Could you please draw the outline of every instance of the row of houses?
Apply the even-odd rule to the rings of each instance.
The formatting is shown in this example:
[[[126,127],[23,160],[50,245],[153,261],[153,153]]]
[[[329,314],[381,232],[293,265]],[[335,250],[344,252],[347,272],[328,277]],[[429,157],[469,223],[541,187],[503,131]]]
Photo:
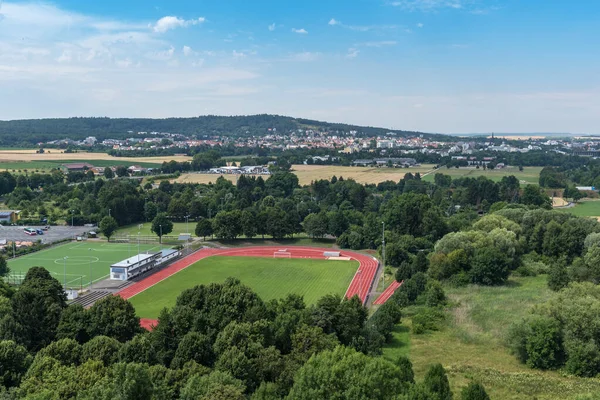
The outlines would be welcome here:
[[[85,163],[78,163],[64,164],[60,167],[65,173],[72,172],[81,172],[92,171],[96,175],[101,175],[105,172],[105,167],[96,167],[91,164],[83,162]],[[151,173],[153,170],[153,168],[145,168],[138,165],[131,165],[127,169],[130,174],[138,174]],[[116,170],[116,167],[109,167],[114,171]]]
[[[374,159],[360,159],[353,161],[353,166],[386,166],[390,164],[395,167],[413,167],[419,165],[415,159],[411,158],[376,158]]]
[[[227,166],[222,167],[212,168],[207,172],[213,174],[234,174],[263,175],[271,175],[269,168],[265,166],[247,166],[241,167]]]

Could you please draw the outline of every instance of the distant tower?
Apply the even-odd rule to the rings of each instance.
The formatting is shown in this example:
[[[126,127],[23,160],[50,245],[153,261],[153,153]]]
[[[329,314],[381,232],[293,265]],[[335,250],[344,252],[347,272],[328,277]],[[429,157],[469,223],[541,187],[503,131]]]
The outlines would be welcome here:
[[[494,133],[492,133],[492,140],[494,140]]]

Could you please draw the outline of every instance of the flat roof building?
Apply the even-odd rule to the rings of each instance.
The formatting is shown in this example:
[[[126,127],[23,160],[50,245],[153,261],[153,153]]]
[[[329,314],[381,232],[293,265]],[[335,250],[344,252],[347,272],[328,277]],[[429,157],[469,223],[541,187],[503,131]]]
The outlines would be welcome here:
[[[110,279],[115,280],[127,281],[153,268],[162,257],[162,252],[151,254],[139,254],[114,264],[110,268]]]

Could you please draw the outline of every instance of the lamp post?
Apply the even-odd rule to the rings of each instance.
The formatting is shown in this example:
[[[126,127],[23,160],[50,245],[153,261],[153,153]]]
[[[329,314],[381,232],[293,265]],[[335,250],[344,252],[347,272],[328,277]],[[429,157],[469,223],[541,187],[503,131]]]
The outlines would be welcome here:
[[[89,259],[90,277],[90,290],[92,290],[93,286],[92,268],[92,260],[91,254]],[[91,252],[92,250],[92,248],[89,248],[88,251]]]
[[[161,251],[162,251],[162,225],[159,225],[160,233],[160,237],[159,239]]]
[[[68,258],[68,256],[66,256],[63,258],[64,274],[64,288],[66,292],[66,261]]]
[[[108,212],[108,216],[111,217],[111,210],[109,207]]]
[[[191,238],[191,234],[189,230],[189,219],[190,215],[187,215],[185,216],[186,220],[186,233],[190,235]],[[189,243],[189,239],[190,238],[186,239],[186,245],[185,247],[187,248]]]
[[[70,226],[74,227],[74,214],[75,210],[71,210],[72,218],[72,225]]]
[[[384,263],[386,262],[385,257],[385,222],[382,222],[382,247],[383,265],[382,278],[383,286],[382,290],[385,290],[385,268],[386,264]]]
[[[138,264],[140,260],[140,258],[139,260],[140,252],[140,232],[138,232]]]

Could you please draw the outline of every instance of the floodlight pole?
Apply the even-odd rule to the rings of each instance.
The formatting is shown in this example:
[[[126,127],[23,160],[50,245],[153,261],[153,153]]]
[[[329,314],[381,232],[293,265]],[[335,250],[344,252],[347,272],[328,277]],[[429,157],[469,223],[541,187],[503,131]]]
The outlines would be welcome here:
[[[138,264],[140,260],[140,258],[139,260],[140,250],[140,232],[138,232]]]
[[[72,229],[74,226],[74,214],[75,210],[71,210],[72,218]]]
[[[186,233],[190,235],[191,238],[191,234],[189,230],[189,219],[190,215],[188,215],[184,218],[186,218]],[[189,243],[189,239],[190,238],[186,239],[186,245],[185,247],[187,248]]]
[[[93,286],[92,268],[92,262],[91,257],[92,259],[91,255],[89,260],[90,274],[90,290],[92,290]],[[91,252],[93,250],[90,248],[87,250]]]
[[[386,264],[384,263],[386,262],[385,257],[385,222],[382,222],[382,249],[383,263],[383,267],[382,276],[383,286],[382,290],[385,290],[385,268]]]
[[[63,258],[64,272],[64,289],[66,292],[66,261],[68,258],[68,256],[66,256]]]
[[[108,212],[108,216],[111,217],[111,210],[109,207]]]
[[[162,250],[162,225],[159,225],[160,231],[160,237],[159,239],[161,252]]]

